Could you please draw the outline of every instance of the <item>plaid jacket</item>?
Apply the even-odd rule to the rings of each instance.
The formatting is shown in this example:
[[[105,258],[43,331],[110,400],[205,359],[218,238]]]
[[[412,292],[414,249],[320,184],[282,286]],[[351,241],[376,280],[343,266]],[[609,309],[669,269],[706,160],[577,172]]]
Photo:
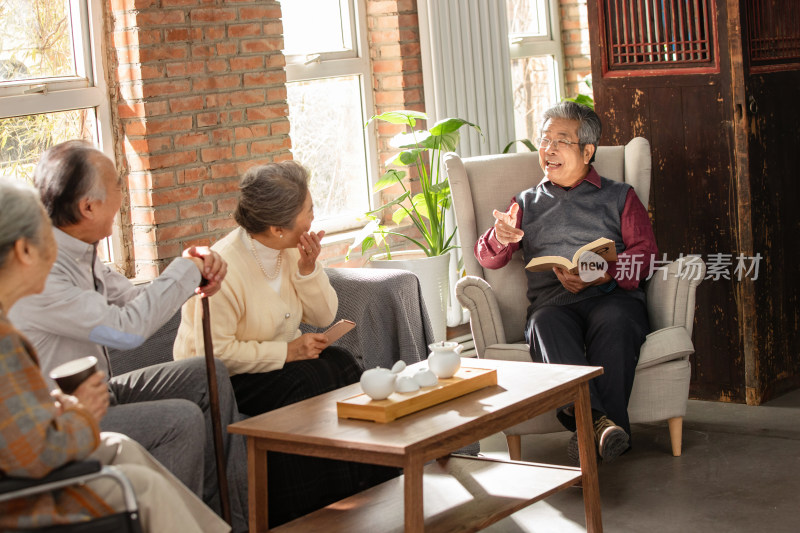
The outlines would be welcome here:
[[[86,458],[99,444],[99,429],[92,416],[82,409],[69,409],[59,415],[40,371],[35,351],[25,338],[14,328],[0,309],[0,477],[7,476],[39,478],[70,461]],[[41,495],[0,503],[0,531],[76,521],[114,512],[86,486],[65,489]]]

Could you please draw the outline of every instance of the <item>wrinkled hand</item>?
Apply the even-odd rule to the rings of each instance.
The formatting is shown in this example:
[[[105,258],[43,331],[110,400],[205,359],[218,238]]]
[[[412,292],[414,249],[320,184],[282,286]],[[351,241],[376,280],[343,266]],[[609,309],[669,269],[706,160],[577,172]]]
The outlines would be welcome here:
[[[588,283],[583,281],[578,274],[572,274],[568,271],[560,268],[554,267],[553,270],[559,280],[564,288],[573,294],[577,294],[584,290],[590,286],[601,285],[608,282],[613,278],[605,271],[604,276]]]
[[[496,220],[494,225],[495,237],[500,243],[506,246],[511,243],[516,243],[520,241],[524,235],[524,231],[516,227],[519,208],[519,206],[515,201],[504,214],[497,210],[493,210],[493,215]]]
[[[59,390],[54,390],[51,394],[55,399],[59,414],[63,413],[67,407],[81,407],[89,412],[95,419],[99,423],[106,413],[109,405],[109,394],[105,379],[105,375],[102,371],[98,371],[88,378],[74,391],[72,395],[68,395]]]
[[[304,233],[299,237],[299,241],[297,246],[300,253],[300,258],[298,261],[298,269],[300,274],[305,276],[311,274],[314,270],[316,266],[316,261],[321,251],[321,240],[325,234],[324,230],[317,233],[313,232]]]
[[[219,291],[222,282],[227,272],[227,264],[217,252],[211,251],[207,246],[186,248],[183,253],[182,256],[193,261],[200,271],[203,278],[209,282],[205,285],[195,289],[195,293],[201,296],[209,297]]]
[[[287,362],[309,359],[316,359],[322,350],[327,347],[329,343],[327,338],[324,334],[318,333],[306,333],[288,343],[287,354]]]

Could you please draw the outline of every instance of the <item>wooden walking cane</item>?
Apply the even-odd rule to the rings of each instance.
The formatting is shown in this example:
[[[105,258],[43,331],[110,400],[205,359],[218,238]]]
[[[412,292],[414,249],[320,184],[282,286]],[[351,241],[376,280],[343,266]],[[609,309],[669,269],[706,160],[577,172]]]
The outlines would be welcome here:
[[[223,446],[221,420],[219,406],[219,395],[214,362],[213,345],[210,327],[210,315],[208,297],[202,295],[201,299],[203,312],[202,317],[205,357],[213,432],[219,492],[223,519],[230,525],[232,524],[230,504]]]

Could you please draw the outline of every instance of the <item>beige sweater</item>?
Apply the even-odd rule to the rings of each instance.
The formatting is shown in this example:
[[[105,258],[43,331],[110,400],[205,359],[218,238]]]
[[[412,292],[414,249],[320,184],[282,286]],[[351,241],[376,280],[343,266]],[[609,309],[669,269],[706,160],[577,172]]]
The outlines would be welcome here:
[[[237,228],[212,247],[228,264],[228,270],[220,291],[209,299],[211,328],[215,355],[224,363],[231,375],[274,371],[282,368],[286,360],[288,342],[302,335],[298,327],[302,321],[321,328],[333,322],[338,306],[338,298],[320,264],[310,276],[301,277],[298,272],[299,251],[295,249],[283,250],[282,284],[280,294],[276,293],[268,284],[254,257],[242,240],[242,228]],[[202,306],[200,298],[192,298],[182,307],[182,319],[173,350],[174,360],[203,355]]]

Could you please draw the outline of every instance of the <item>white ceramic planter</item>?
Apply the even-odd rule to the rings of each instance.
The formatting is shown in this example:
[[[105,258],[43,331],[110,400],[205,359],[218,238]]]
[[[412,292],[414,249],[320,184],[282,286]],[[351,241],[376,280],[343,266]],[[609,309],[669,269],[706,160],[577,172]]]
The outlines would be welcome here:
[[[449,253],[441,256],[427,257],[424,252],[415,250],[392,252],[392,260],[385,259],[386,254],[375,254],[370,259],[370,266],[377,268],[398,269],[409,270],[419,277],[423,297],[432,327],[435,341],[441,341],[446,340],[446,328],[447,304],[449,289],[449,279],[448,270],[450,257]]]

